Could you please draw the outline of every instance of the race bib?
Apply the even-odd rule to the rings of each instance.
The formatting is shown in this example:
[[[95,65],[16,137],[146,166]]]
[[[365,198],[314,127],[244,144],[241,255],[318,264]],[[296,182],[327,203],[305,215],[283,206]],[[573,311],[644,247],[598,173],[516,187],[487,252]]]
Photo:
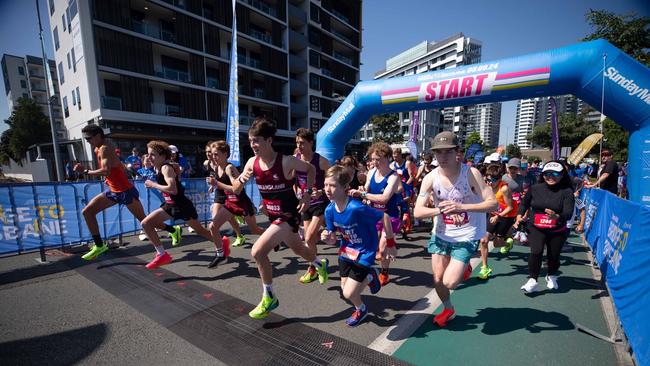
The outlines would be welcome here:
[[[538,213],[536,214],[535,214],[533,223],[535,227],[544,229],[555,228],[557,225],[557,218],[554,219],[549,216],[550,215]]]
[[[277,200],[263,199],[263,203],[269,215],[280,215],[283,213],[282,210],[281,200]]]
[[[521,194],[516,192],[513,192],[512,194],[512,198],[514,202],[519,203],[521,202]]]
[[[348,259],[352,261],[357,261],[360,253],[360,251],[349,247],[347,246],[342,246],[339,250],[339,256]]]
[[[386,210],[386,206],[387,205],[383,204],[372,202],[372,207],[376,209],[381,211],[385,211]]]
[[[469,223],[469,216],[467,212],[463,212],[456,214],[452,215],[442,214],[442,218],[444,223],[449,225],[454,224],[454,221],[453,216],[456,215],[461,216],[462,220],[462,221],[460,225],[464,225]]]

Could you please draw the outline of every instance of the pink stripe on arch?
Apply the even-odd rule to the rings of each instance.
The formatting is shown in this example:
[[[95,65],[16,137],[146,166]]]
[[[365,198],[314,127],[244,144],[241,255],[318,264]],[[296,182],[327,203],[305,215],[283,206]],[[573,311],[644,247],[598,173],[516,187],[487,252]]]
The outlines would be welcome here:
[[[515,72],[510,73],[500,74],[496,76],[496,80],[499,80],[512,78],[531,75],[537,74],[550,73],[550,67],[546,67],[544,68],[540,68],[521,71]]]
[[[385,91],[384,91],[380,94],[383,96],[388,95],[405,93],[412,92],[417,92],[421,89],[420,88],[418,85],[417,87],[415,87],[400,89]]]

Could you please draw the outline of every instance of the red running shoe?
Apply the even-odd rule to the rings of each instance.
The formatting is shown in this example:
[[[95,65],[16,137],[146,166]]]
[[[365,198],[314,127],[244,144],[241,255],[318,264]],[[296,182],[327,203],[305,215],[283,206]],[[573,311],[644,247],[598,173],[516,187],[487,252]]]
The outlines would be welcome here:
[[[466,268],[465,269],[463,276],[463,280],[466,281],[470,278],[472,273],[473,269],[471,265],[472,264],[468,264]]]
[[[148,269],[154,269],[159,267],[160,266],[168,264],[172,262],[172,258],[167,251],[162,255],[156,255],[156,257],[150,262],[146,265],[147,270]]]
[[[223,236],[222,239],[222,246],[225,259],[226,257],[227,259],[230,255],[230,241],[228,236]]]
[[[434,317],[433,322],[439,326],[440,327],[444,327],[446,326],[448,321],[452,320],[455,316],[455,310],[451,309],[444,308],[442,312]]]
[[[382,270],[379,275],[379,280],[382,287],[388,284],[389,282],[389,278],[388,271],[386,270]]]

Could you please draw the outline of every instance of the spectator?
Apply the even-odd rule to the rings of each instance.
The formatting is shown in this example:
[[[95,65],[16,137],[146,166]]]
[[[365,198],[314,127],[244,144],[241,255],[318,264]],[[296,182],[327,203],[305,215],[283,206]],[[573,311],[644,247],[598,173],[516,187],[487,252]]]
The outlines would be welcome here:
[[[74,181],[74,174],[73,165],[72,161],[68,160],[66,160],[65,163],[65,175],[66,181]]]
[[[185,157],[180,153],[178,148],[174,145],[169,145],[169,149],[171,150],[171,156],[170,160],[178,164],[180,168],[181,178],[186,179],[184,178],[189,178],[192,171],[191,167]]]
[[[154,169],[153,164],[147,153],[142,155],[143,166],[137,170],[136,174],[135,179],[140,180],[151,180],[156,181],[156,173]]]
[[[618,181],[619,171],[618,164],[612,159],[613,155],[610,150],[604,149],[601,154],[602,168],[599,173],[599,178],[593,183],[585,183],[585,187],[589,188],[596,187],[606,190],[616,195],[618,194]]]
[[[133,148],[132,151],[132,155],[126,157],[124,161],[126,166],[127,172],[128,172],[130,177],[132,178],[136,177],[138,171],[142,166],[142,161],[139,156],[139,153],[137,148]]]

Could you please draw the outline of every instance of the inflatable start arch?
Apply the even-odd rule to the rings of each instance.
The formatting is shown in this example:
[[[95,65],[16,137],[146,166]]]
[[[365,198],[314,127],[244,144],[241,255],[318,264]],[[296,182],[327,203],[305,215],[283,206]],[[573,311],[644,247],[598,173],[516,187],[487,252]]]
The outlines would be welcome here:
[[[350,139],[374,114],[438,108],[566,94],[573,94],[598,109],[631,133],[629,144],[628,187],[631,200],[650,206],[650,70],[606,41],[597,40],[539,53],[404,77],[360,82],[330,118],[317,135],[317,152],[332,162],[343,155],[345,145]],[[600,109],[604,90],[604,108]]]

